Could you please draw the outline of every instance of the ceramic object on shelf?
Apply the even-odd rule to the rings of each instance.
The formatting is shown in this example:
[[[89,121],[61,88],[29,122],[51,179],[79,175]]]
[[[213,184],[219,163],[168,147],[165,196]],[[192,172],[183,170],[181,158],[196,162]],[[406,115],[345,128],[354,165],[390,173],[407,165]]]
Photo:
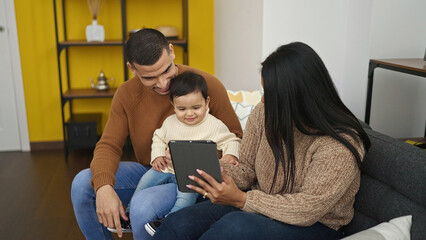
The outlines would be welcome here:
[[[96,19],[93,19],[92,24],[87,26],[86,29],[86,38],[88,42],[92,42],[96,41],[103,42],[105,39],[105,33],[104,28],[103,26],[98,24]]]
[[[172,26],[159,26],[155,28],[157,29],[156,30],[160,31],[166,38],[175,39],[179,38],[178,37],[178,29],[176,27]]]
[[[92,78],[90,78],[91,86],[92,88],[97,90],[100,91],[104,91],[109,90],[111,86],[113,86],[115,82],[114,78],[108,79],[106,78],[104,73],[101,71],[98,78],[97,79],[97,83],[95,84]]]

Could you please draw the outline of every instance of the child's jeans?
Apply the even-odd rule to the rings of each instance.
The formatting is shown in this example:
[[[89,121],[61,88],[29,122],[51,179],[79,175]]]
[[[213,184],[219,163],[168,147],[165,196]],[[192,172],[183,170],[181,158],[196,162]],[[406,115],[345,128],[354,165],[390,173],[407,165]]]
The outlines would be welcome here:
[[[155,186],[170,183],[176,183],[176,179],[175,175],[171,173],[167,173],[159,172],[151,168],[143,175],[138,184],[136,188],[135,193],[144,189]],[[185,207],[194,205],[198,197],[198,193],[186,193],[182,192],[177,189],[176,201],[173,207],[170,211],[166,216],[171,213],[175,212]],[[129,206],[126,211],[127,211],[131,208]]]

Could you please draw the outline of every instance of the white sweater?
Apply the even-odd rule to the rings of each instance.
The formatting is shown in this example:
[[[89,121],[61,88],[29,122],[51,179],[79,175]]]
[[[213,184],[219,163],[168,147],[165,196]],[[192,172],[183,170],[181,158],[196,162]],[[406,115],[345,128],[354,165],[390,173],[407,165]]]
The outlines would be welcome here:
[[[222,155],[229,154],[234,155],[238,160],[239,156],[239,147],[241,139],[237,137],[234,133],[230,132],[226,125],[221,121],[212,115],[207,113],[204,119],[199,123],[195,125],[186,125],[178,120],[175,114],[166,118],[161,127],[154,131],[151,155],[151,164],[158,156],[165,156],[165,153],[168,148],[168,142],[171,140],[210,140],[216,142],[218,150],[222,151]],[[174,173],[173,170],[169,168],[164,171]]]

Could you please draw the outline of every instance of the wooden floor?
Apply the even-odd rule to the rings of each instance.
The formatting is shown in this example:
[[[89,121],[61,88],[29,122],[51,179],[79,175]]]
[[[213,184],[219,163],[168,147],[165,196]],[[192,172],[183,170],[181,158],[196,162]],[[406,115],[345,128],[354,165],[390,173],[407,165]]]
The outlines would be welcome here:
[[[81,170],[89,167],[91,159],[91,151],[85,150],[80,150],[72,152],[67,163],[64,161],[64,155],[62,150],[57,150],[53,151],[23,152],[0,152],[0,239],[9,240],[32,239],[30,240],[65,239],[85,239],[80,231],[74,215],[70,197],[70,192],[72,180],[77,173]],[[126,234],[122,239],[132,239],[132,234]],[[116,239],[120,239],[114,234]]]

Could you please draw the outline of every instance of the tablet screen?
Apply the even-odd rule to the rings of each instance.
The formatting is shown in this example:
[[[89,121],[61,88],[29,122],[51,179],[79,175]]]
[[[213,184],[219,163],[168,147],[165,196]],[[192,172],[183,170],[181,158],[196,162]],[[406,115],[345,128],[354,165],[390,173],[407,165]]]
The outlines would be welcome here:
[[[194,175],[202,179],[202,177],[195,171],[198,169],[205,171],[219,182],[222,182],[217,148],[215,142],[206,140],[208,141],[169,141],[169,147],[171,156],[175,173],[179,191],[184,192],[195,192],[195,191],[186,187],[187,184],[198,185],[187,177],[190,175]]]

